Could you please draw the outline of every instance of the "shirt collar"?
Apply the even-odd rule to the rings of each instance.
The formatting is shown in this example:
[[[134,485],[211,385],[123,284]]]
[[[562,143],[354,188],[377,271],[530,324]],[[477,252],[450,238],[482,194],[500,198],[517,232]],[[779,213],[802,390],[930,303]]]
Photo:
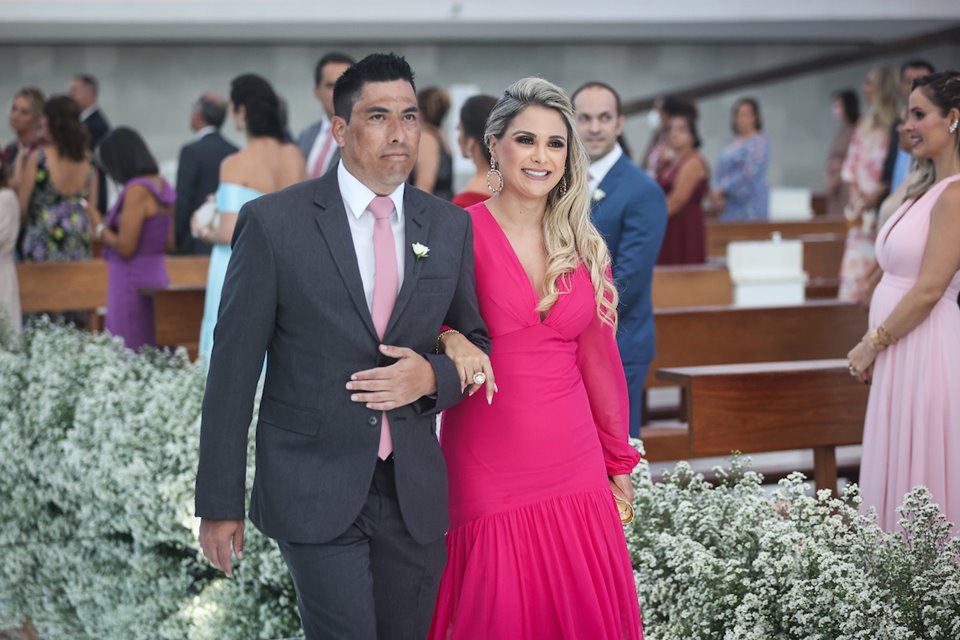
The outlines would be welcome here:
[[[623,151],[620,145],[616,144],[612,150],[607,154],[594,162],[590,164],[589,171],[593,181],[597,186],[602,182],[608,172],[619,159],[623,155]]]
[[[363,215],[371,201],[378,195],[350,173],[341,159],[338,165],[338,179],[341,195],[350,213],[358,219]],[[388,197],[393,201],[399,220],[403,221],[403,203],[405,187],[405,183],[401,183]]]
[[[211,125],[208,125],[196,131],[195,136],[195,140],[199,140],[209,134],[216,132],[217,128]]]
[[[81,112],[80,116],[80,120],[84,121],[88,118],[95,112],[99,109],[98,104],[94,104],[89,107]]]

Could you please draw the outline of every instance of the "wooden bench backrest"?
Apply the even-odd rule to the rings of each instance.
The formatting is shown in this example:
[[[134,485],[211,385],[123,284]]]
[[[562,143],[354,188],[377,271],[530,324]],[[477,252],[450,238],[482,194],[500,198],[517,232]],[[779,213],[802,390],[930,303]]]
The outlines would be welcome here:
[[[734,241],[769,240],[774,232],[779,232],[784,239],[793,239],[812,234],[837,234],[844,235],[846,231],[846,222],[841,216],[823,216],[809,221],[797,222],[728,222],[708,221],[706,227],[707,251],[708,257],[726,257],[727,243]]]
[[[32,263],[17,263],[17,271],[22,312],[29,313],[93,310],[105,307],[107,295],[107,264],[102,258],[83,261]],[[172,256],[165,258],[172,285],[179,286],[205,285],[209,260],[207,256]]]
[[[733,303],[733,289],[728,270],[724,267],[701,265],[671,266],[656,267],[653,274],[652,297],[654,308],[669,308],[714,305],[729,305]]]
[[[663,386],[665,382],[655,379],[656,369],[726,364],[841,358],[860,340],[867,327],[866,310],[859,305],[832,301],[816,301],[797,306],[758,308],[719,307],[669,309],[655,310],[656,355],[649,372],[646,386]]]
[[[697,457],[728,455],[732,451],[759,452],[857,444],[861,442],[869,387],[849,375],[845,359],[825,360],[682,368],[661,371],[661,377],[685,384],[689,394],[686,419],[690,429],[690,455]]]

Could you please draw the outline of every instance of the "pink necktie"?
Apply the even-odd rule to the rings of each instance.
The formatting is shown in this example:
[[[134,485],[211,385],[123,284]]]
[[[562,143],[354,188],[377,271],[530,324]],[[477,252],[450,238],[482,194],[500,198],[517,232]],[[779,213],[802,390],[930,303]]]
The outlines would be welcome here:
[[[311,178],[319,178],[323,173],[327,163],[327,158],[333,139],[332,132],[329,128],[326,132],[326,138],[322,146],[312,171]]]
[[[374,231],[373,235],[375,259],[375,274],[371,312],[373,323],[379,337],[383,338],[397,298],[399,280],[395,241],[389,217],[394,210],[394,203],[389,197],[377,196],[371,202],[368,207],[375,217]],[[387,415],[384,411],[382,415],[380,441],[377,456],[384,461],[392,452],[392,439]]]

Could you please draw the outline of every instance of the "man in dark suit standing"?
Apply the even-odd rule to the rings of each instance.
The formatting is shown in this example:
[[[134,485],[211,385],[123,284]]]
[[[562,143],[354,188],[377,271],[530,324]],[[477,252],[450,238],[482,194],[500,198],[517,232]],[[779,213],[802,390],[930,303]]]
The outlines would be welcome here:
[[[591,160],[589,182],[593,203],[592,220],[608,244],[613,266],[613,273],[620,295],[618,342],[630,393],[630,436],[638,437],[643,415],[644,382],[654,354],[654,322],[651,293],[653,269],[659,254],[667,220],[667,212],[664,194],[655,182],[628,159],[618,142],[624,126],[620,97],[612,87],[598,82],[590,82],[572,94],[578,128]]]
[[[330,168],[337,165],[340,155],[340,150],[334,139],[331,124],[334,113],[334,87],[337,80],[354,62],[351,57],[339,52],[330,52],[321,57],[316,66],[314,75],[315,85],[313,91],[315,97],[323,109],[321,119],[308,126],[299,134],[296,143],[306,161],[307,174],[312,178],[320,177]]]
[[[459,375],[448,357],[433,354],[441,325],[455,326],[487,352],[490,344],[474,290],[472,227],[465,211],[405,184],[417,157],[420,127],[412,70],[398,55],[372,54],[349,69],[336,83],[333,129],[343,160],[324,176],[254,200],[240,210],[220,308],[203,407],[195,511],[201,517],[200,538],[206,557],[231,576],[231,551],[242,557],[247,438],[254,396],[266,352],[266,370],[256,436],[256,471],[249,518],[266,536],[276,539],[294,580],[306,638],[406,639],[426,637],[445,557],[443,537],[448,526],[446,472],[435,431],[435,414],[462,399]]]
[[[194,134],[194,140],[180,148],[176,185],[177,195],[175,218],[176,254],[191,255],[210,254],[212,246],[191,236],[190,222],[193,213],[210,195],[215,193],[219,184],[220,164],[224,158],[238,151],[237,147],[223,138],[219,131],[226,117],[226,100],[218,94],[207,92],[193,104],[190,117],[190,126]]]
[[[68,89],[68,95],[78,103],[81,109],[81,120],[90,134],[89,149],[93,152],[111,129],[109,122],[103,114],[98,103],[99,85],[95,77],[88,74],[81,74],[74,77]],[[98,201],[97,205],[100,212],[105,214],[107,210],[107,197],[106,178],[103,171],[98,171]]]

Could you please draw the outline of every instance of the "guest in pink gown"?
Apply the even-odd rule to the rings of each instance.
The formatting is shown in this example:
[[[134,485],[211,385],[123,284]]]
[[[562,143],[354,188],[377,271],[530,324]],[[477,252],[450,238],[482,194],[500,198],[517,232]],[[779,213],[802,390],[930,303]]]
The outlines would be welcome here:
[[[908,491],[919,485],[925,485],[954,527],[953,535],[960,535],[960,310],[956,301],[960,292],[960,84],[959,72],[944,72],[916,79],[909,101],[909,112],[904,128],[920,166],[920,179],[909,188],[905,202],[882,227],[876,241],[877,258],[884,275],[874,291],[870,309],[870,331],[848,355],[851,374],[872,382],[867,409],[860,476],[864,510],[876,508],[882,528],[896,530],[898,519],[896,509]]]
[[[492,159],[491,182],[498,192],[489,201],[467,208],[473,219],[477,296],[494,345],[489,360],[456,333],[444,332],[442,348],[458,365],[464,386],[471,384],[472,396],[444,415],[440,438],[449,471],[451,527],[446,537],[448,554],[430,636],[435,639],[637,639],[643,637],[637,593],[614,493],[631,502],[634,496],[629,476],[640,456],[628,443],[629,400],[615,336],[617,294],[609,278],[610,259],[602,239],[589,221],[586,152],[577,134],[570,100],[558,87],[542,79],[527,78],[509,87],[491,113],[485,133]],[[482,383],[479,372],[486,376],[486,393],[476,393]]]

